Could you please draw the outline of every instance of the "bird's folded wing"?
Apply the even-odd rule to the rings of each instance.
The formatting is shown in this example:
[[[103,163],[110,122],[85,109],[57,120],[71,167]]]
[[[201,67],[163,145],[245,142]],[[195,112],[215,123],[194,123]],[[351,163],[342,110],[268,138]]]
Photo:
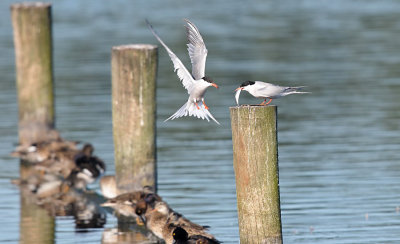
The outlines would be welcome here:
[[[208,52],[202,37],[196,26],[188,20],[184,19],[186,23],[185,28],[186,26],[187,38],[189,43],[187,44],[188,50],[192,65],[192,74],[195,80],[202,79],[205,75],[205,68],[207,53]]]
[[[161,39],[157,34],[149,22],[146,19],[146,22],[149,28],[158,41],[159,41],[166,50],[168,53],[174,65],[174,72],[175,70],[183,85],[188,92],[188,94],[190,94],[193,88],[194,82],[193,78],[189,72],[185,67],[180,60],[168,47]]]

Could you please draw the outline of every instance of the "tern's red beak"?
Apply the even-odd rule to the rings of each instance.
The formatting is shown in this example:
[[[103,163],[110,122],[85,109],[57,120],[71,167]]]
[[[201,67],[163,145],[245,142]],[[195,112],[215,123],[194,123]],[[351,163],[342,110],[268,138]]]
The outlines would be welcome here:
[[[235,89],[235,91],[242,90],[243,90],[243,87],[237,87],[239,88]]]
[[[219,87],[217,84],[213,83],[211,83],[211,85],[218,89]]]

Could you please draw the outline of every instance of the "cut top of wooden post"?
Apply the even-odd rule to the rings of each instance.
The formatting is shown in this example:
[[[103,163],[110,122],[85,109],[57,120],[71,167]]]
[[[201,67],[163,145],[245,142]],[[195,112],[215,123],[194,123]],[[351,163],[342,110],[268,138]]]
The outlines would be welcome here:
[[[51,7],[51,5],[50,3],[38,2],[25,2],[21,3],[16,3],[11,5],[11,9],[24,8],[47,8]]]
[[[156,45],[148,44],[127,44],[129,45],[124,45],[116,46],[112,47],[112,50],[123,50],[132,49],[137,50],[135,49],[146,50],[152,50],[157,49],[157,47]]]

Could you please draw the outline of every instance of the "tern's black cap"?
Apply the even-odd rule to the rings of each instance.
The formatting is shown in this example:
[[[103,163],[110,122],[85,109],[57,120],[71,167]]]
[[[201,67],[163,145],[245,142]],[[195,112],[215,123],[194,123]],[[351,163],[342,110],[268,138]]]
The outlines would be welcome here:
[[[253,85],[256,83],[253,81],[247,81],[243,82],[240,86],[240,87],[244,87],[249,85]]]
[[[214,82],[210,77],[206,76],[205,75],[202,79],[205,81],[206,81],[210,83],[214,83]]]

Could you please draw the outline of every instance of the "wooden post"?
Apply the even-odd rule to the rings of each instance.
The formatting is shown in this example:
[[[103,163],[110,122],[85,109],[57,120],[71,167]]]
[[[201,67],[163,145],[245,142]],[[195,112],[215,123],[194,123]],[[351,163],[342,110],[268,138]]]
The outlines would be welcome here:
[[[240,236],[240,243],[244,244],[253,243],[282,243],[279,185],[278,160],[277,125],[277,106],[241,106],[230,108],[232,132],[234,169],[235,173]]]
[[[54,110],[53,87],[52,43],[51,16],[51,5],[46,3],[23,3],[11,5],[11,14],[14,33],[14,40],[16,59],[16,75],[19,111],[19,138],[20,144],[30,144],[33,142],[43,141],[55,136],[55,133],[49,133],[54,127]]]
[[[19,111],[19,140],[20,144],[28,144],[58,137],[58,133],[54,130],[54,115],[52,49],[51,12],[51,5],[44,3],[32,3],[11,4],[11,16],[14,34],[14,38],[16,69],[16,77]],[[31,198],[25,196],[21,190],[21,209],[20,232],[20,242],[25,243],[54,243],[55,223],[54,217],[51,217],[46,210],[42,209],[33,202]],[[21,160],[21,179],[27,178],[31,173],[31,167],[25,164]]]
[[[146,186],[153,186],[156,191],[156,128],[155,124],[156,106],[156,84],[157,62],[158,55],[156,46],[143,44],[128,45],[112,47],[112,105],[113,133],[115,153],[115,165],[117,185],[120,193],[131,191],[139,190]]]

